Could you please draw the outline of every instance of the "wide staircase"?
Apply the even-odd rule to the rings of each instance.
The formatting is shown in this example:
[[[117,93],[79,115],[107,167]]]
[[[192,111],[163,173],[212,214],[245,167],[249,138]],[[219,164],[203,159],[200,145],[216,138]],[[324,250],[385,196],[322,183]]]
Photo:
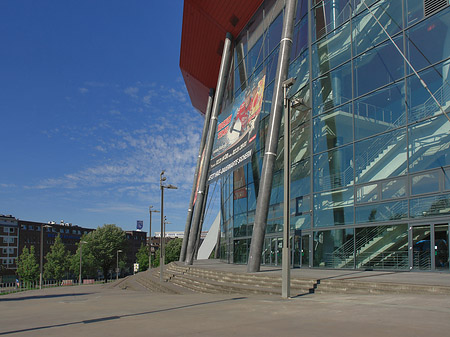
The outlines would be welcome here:
[[[209,293],[249,294],[281,295],[281,277],[271,275],[271,276],[260,274],[234,273],[223,271],[200,268],[192,266],[185,266],[178,263],[174,262],[166,266],[163,278],[166,282],[185,290],[192,292]],[[316,286],[316,281],[308,279],[293,279],[291,282],[291,292],[297,295],[312,293]],[[159,269],[155,274],[159,277]]]
[[[232,294],[281,295],[281,276],[271,273],[249,273],[219,270],[215,268],[208,268],[193,266],[189,266],[176,262],[166,265],[163,277],[163,283],[160,282],[159,268],[133,275],[116,282],[114,286],[122,289],[133,290],[143,290],[160,293],[177,294],[210,293],[215,294]],[[302,278],[291,276],[291,297],[294,297],[317,293],[345,293],[384,294],[389,293],[422,294],[443,294],[450,295],[450,287],[425,285],[359,281],[354,276],[346,276],[342,278],[327,277],[323,279],[311,278]]]

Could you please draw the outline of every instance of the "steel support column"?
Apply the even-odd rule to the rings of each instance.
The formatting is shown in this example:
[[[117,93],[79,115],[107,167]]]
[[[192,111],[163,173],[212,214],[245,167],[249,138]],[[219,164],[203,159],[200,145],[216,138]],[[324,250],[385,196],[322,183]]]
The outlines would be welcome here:
[[[247,272],[258,272],[260,269],[261,257],[264,241],[272,184],[274,164],[276,157],[280,126],[283,113],[283,90],[282,83],[287,79],[294,26],[296,0],[286,0],[286,4],[281,41],[276,74],[274,91],[273,95],[264,156],[256,210],[252,237],[247,268]]]
[[[201,239],[201,234],[203,227],[204,220],[207,202],[209,191],[209,185],[206,186],[205,194],[202,207],[202,211],[201,216],[199,228],[197,235],[197,239],[195,247],[195,251],[194,258],[196,260],[198,255],[198,251],[200,247]]]
[[[200,171],[201,173],[198,189],[196,203],[201,207],[195,207],[187,247],[185,262],[186,265],[192,265],[195,251],[195,245],[199,228],[203,201],[209,167],[209,161],[211,156],[215,133],[217,125],[217,119],[222,103],[230,68],[232,55],[231,51],[232,35],[227,33],[225,40],[222,56],[215,96],[211,114],[211,118],[204,153],[205,158]]]
[[[197,162],[194,178],[193,187],[192,186],[191,196],[188,208],[188,213],[184,233],[180,255],[179,262],[184,262],[186,255],[186,251],[189,238],[189,233],[190,231],[193,212],[195,194],[197,186],[198,176],[199,169],[201,164],[201,159],[206,140],[207,135],[209,127],[212,106],[214,95],[214,89],[210,89],[206,112],[205,115],[205,119],[202,134]]]

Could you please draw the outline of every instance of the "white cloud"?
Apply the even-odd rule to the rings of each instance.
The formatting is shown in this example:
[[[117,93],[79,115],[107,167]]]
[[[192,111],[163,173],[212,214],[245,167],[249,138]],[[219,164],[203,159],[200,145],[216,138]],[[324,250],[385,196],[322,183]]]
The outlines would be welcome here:
[[[135,98],[139,97],[137,95],[139,91],[139,88],[137,87],[127,87],[124,91],[124,93],[134,98]]]
[[[79,92],[82,94],[87,94],[85,93],[89,92],[89,89],[82,87],[83,88],[79,88]]]

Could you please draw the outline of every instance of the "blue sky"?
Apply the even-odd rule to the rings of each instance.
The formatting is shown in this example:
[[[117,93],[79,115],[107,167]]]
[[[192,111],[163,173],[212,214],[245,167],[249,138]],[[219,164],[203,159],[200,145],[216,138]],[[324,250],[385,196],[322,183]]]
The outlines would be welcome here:
[[[160,210],[159,172],[164,168],[168,183],[176,185],[179,189],[165,191],[165,213],[171,223],[166,230],[183,230],[184,228],[203,122],[203,118],[191,105],[179,67],[179,57],[183,4],[182,0],[160,1],[92,1],[2,0],[0,4],[0,113],[2,124],[0,178],[0,213],[32,221],[64,221],[92,228],[113,222],[126,230],[134,230],[137,220],[144,220],[144,230],[148,230],[148,205]],[[211,223],[218,208],[219,188],[211,187],[212,203],[206,223]],[[159,214],[153,214],[153,231],[158,230]]]

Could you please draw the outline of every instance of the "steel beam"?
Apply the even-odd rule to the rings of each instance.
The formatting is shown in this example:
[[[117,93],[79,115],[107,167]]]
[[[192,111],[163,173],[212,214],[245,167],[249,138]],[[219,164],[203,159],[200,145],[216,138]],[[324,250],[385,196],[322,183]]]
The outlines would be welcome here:
[[[280,43],[280,52],[279,52],[274,91],[273,95],[264,156],[256,210],[255,215],[255,219],[248,261],[247,268],[247,272],[257,272],[260,270],[261,256],[264,242],[271,191],[272,187],[273,171],[276,157],[280,126],[283,113],[283,90],[282,83],[287,79],[294,27],[296,0],[286,0],[286,4],[283,24],[282,37]]]
[[[197,186],[198,176],[199,169],[201,164],[201,159],[205,144],[210,122],[211,112],[214,95],[214,89],[210,89],[204,124],[202,134],[197,162],[194,178],[193,187],[192,186],[191,196],[188,208],[188,213],[184,233],[180,255],[179,262],[184,262],[186,255],[186,251],[189,238],[189,233],[190,231],[193,212],[195,194]]]
[[[215,96],[211,114],[211,119],[210,123],[205,147],[203,164],[202,164],[196,203],[200,207],[195,207],[188,241],[185,262],[186,265],[192,265],[195,252],[195,247],[200,221],[202,211],[202,207],[209,168],[209,161],[211,156],[215,133],[217,125],[217,119],[222,103],[223,97],[227,82],[230,69],[232,55],[231,51],[232,35],[227,33],[225,40],[222,56]]]

